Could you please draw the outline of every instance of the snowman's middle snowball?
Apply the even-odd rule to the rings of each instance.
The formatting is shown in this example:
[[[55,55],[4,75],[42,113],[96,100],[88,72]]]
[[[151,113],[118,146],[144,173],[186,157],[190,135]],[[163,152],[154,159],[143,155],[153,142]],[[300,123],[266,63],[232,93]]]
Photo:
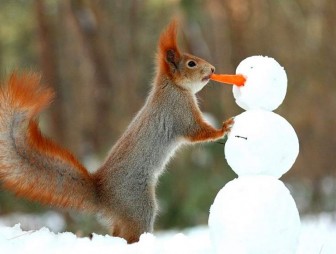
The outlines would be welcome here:
[[[231,167],[239,176],[246,175],[270,175],[279,178],[291,168],[299,152],[299,143],[295,131],[288,121],[279,115],[272,112],[260,110],[249,110],[233,118],[235,122],[229,135],[225,147],[225,156],[228,163]]]

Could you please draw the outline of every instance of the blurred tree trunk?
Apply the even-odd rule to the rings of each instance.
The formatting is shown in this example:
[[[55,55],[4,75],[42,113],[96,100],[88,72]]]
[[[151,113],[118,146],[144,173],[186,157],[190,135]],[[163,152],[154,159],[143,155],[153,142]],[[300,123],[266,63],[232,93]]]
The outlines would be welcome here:
[[[101,25],[99,22],[103,11],[100,10],[99,1],[92,4],[87,4],[87,2],[80,0],[76,0],[74,1],[65,1],[63,2],[68,12],[69,18],[73,20],[74,27],[77,31],[76,32],[79,36],[79,41],[86,54],[87,59],[90,63],[92,69],[93,79],[91,84],[91,88],[94,110],[93,129],[88,130],[86,134],[90,140],[93,140],[94,150],[98,151],[106,144],[106,140],[110,140],[114,129],[109,120],[111,116],[111,101],[113,93],[113,82],[111,76],[111,70],[110,65],[106,58],[105,47],[99,35],[99,29]]]
[[[49,18],[46,13],[45,4],[43,0],[35,0],[35,9],[37,24],[37,29],[39,40],[38,39],[39,44],[40,54],[39,54],[43,80],[49,86],[53,88],[56,94],[57,98],[53,103],[50,108],[51,114],[51,124],[50,126],[52,135],[60,142],[64,143],[66,138],[65,131],[66,133],[66,128],[64,110],[64,99],[62,93],[64,92],[60,89],[60,85],[59,70],[57,60],[57,41],[54,30],[52,26]]]

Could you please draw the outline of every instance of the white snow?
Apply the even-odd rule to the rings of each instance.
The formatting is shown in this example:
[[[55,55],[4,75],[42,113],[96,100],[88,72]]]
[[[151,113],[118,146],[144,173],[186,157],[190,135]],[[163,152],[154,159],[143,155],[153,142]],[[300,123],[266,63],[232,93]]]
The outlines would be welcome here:
[[[245,110],[258,108],[271,111],[277,108],[283,101],[285,97],[287,88],[287,76],[285,71],[275,59],[264,56],[252,56],[243,60],[238,66],[236,70],[236,74],[243,74],[246,78],[245,86],[233,86],[233,94],[238,105]]]
[[[50,229],[54,232],[60,232],[64,230],[66,223],[63,216],[56,212],[52,211],[49,211],[42,214],[33,214],[17,213],[19,212],[9,214],[5,216],[1,216],[0,222],[0,226],[7,226],[14,225],[18,222],[20,222],[22,228],[27,228],[33,230],[37,230],[44,226],[45,226]]]
[[[272,58],[260,56],[251,56],[242,61],[237,68],[236,73],[242,74],[247,78],[243,87],[233,86],[233,93],[237,104],[248,111],[235,117],[233,126],[226,142],[224,151],[226,160],[233,170],[238,174],[238,178],[226,184],[220,191],[211,207],[209,219],[210,236],[216,253],[253,254],[295,254],[297,249],[300,230],[300,217],[295,203],[289,191],[282,182],[278,179],[292,167],[299,153],[299,142],[294,129],[284,118],[272,112],[281,104],[285,97],[287,86],[287,78],[285,70]]]
[[[271,175],[279,178],[291,168],[299,152],[299,143],[295,131],[288,121],[279,115],[269,111],[261,110],[248,110],[239,115],[234,118],[235,122],[228,137],[225,147],[225,157],[228,163],[231,167],[239,176],[244,175],[256,175],[260,174],[267,175]]]
[[[208,227],[204,226],[197,227],[180,232],[173,231],[150,234],[144,234],[141,238],[139,243],[129,245],[122,239],[109,236],[94,235],[92,240],[85,238],[79,238],[71,233],[63,233],[55,234],[44,228],[37,231],[22,231],[19,225],[12,227],[0,227],[0,254],[17,254],[21,253],[30,254],[35,254],[78,253],[82,254],[89,253],[142,254],[168,253],[199,254],[213,254],[214,252],[209,239],[209,232]],[[318,216],[310,216],[302,219],[301,231],[298,250],[296,254],[336,254],[336,216],[331,214],[322,214]],[[233,253],[224,252],[228,254]]]
[[[273,176],[267,176],[260,175],[256,176],[240,176],[236,179],[226,184],[217,195],[213,204],[210,209],[209,224],[211,238],[218,253],[229,253],[242,254],[246,253],[253,254],[271,254],[294,253],[297,247],[300,230],[300,218],[294,201],[288,190],[283,183]]]

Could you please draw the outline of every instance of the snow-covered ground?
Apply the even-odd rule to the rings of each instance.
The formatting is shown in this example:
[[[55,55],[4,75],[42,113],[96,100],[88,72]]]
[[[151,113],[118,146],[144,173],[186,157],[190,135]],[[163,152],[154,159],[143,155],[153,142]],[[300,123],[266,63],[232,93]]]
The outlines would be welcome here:
[[[158,232],[154,234],[145,234],[141,236],[140,242],[128,246],[123,239],[109,236],[98,235],[94,234],[92,239],[86,238],[79,238],[71,233],[54,233],[45,227],[35,231],[22,231],[19,224],[13,227],[0,226],[0,252],[5,254],[10,253],[76,253],[112,253],[117,254],[122,253],[134,253],[139,254],[144,253],[148,254],[161,253],[172,253],[209,254],[214,253],[209,236],[208,226],[201,226],[189,229],[182,232],[171,231],[167,232]],[[297,254],[336,254],[336,216],[329,214],[321,214],[318,216],[310,216],[302,218],[302,230]],[[57,219],[57,215],[54,219]],[[3,224],[1,220],[0,224]]]

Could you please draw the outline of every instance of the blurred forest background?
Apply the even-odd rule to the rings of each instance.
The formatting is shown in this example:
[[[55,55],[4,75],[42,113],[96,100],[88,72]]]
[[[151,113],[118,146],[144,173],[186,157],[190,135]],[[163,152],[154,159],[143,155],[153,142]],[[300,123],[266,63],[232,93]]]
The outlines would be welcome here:
[[[180,47],[185,51],[204,58],[215,66],[218,73],[233,73],[241,60],[252,55],[267,55],[273,57],[286,69],[288,77],[288,91],[285,101],[276,112],[286,118],[294,127],[300,139],[300,154],[292,169],[282,178],[290,188],[302,214],[326,211],[335,211],[336,205],[335,161],[336,141],[335,129],[336,89],[335,67],[336,63],[336,1],[328,0],[203,0],[38,0],[0,0],[0,72],[2,81],[14,70],[30,70],[42,72],[43,82],[56,90],[57,96],[51,107],[40,119],[44,132],[71,150],[91,169],[97,168],[112,145],[125,129],[132,118],[144,103],[154,74],[156,45],[160,33],[173,17],[179,17],[181,24],[179,32]],[[158,190],[161,211],[155,229],[178,228],[207,223],[209,208],[219,190],[228,181],[236,177],[226,163],[223,152],[223,144],[213,143],[180,149],[168,166],[167,172],[161,177]],[[230,87],[211,82],[199,95],[202,110],[211,114],[219,122],[238,114],[243,111],[235,104]],[[5,216],[11,212],[40,213],[50,209],[15,197],[0,188],[0,216]],[[67,231],[80,229],[84,232],[104,232],[93,219],[64,212],[68,224]]]

